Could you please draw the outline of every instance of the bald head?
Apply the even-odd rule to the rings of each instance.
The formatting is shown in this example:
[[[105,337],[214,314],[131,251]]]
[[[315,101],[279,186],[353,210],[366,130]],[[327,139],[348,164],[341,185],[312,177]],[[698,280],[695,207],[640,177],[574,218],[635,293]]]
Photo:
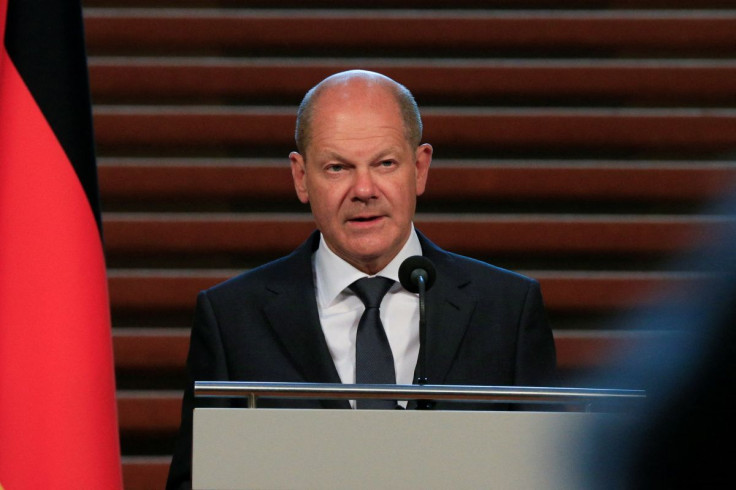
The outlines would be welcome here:
[[[420,143],[422,135],[422,123],[419,111],[413,96],[406,87],[391,79],[379,73],[362,70],[351,70],[332,75],[319,83],[307,92],[298,109],[295,136],[297,149],[302,155],[306,155],[306,151],[311,139],[311,125],[314,115],[318,110],[321,98],[330,97],[331,101],[343,99],[347,102],[357,91],[376,95],[387,94],[393,97],[395,101],[403,122],[406,139],[412,147],[417,147]]]

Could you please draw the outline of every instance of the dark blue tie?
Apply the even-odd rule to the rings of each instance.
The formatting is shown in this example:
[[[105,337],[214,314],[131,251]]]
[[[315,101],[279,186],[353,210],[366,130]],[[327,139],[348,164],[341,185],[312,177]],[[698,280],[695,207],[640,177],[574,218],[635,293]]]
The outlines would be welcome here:
[[[395,281],[383,277],[362,278],[349,286],[365,305],[365,310],[359,322],[356,343],[356,384],[396,384],[396,378],[393,358],[390,346],[380,319],[379,310],[382,299]],[[396,405],[395,400],[368,399],[356,400],[356,407],[360,409],[393,409]]]

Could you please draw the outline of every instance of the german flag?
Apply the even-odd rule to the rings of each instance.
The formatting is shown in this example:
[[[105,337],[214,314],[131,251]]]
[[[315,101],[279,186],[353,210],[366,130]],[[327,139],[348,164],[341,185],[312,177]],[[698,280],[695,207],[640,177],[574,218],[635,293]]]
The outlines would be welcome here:
[[[0,34],[4,40],[0,54],[0,486],[6,490],[33,489],[122,489],[109,306],[97,183],[92,121],[81,6],[77,0],[0,0]]]

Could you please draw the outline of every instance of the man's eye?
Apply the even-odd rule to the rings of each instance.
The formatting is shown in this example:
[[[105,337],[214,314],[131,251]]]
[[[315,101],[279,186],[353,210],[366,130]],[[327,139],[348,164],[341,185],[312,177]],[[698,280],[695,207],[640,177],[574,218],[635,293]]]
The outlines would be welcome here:
[[[395,164],[393,160],[385,160],[381,162],[381,166],[385,167],[389,167]]]
[[[328,165],[327,170],[330,172],[339,172],[344,169],[344,166],[339,164]]]

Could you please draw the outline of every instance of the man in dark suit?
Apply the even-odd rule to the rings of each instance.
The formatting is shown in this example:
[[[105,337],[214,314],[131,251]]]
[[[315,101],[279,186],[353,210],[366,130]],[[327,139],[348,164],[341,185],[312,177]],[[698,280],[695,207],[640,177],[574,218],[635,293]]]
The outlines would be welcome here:
[[[364,306],[350,288],[360,278],[379,276],[394,280],[380,304],[381,318],[394,363],[396,384],[412,384],[422,359],[427,359],[426,376],[431,384],[503,385],[547,385],[554,379],[555,347],[536,280],[439,249],[412,226],[417,196],[424,193],[433,147],[421,141],[422,122],[414,99],[406,88],[381,74],[356,70],[332,75],[310,90],[298,110],[296,137],[298,151],[289,154],[297,198],[309,204],[318,230],[290,255],[247,272],[199,294],[188,359],[190,381],[185,392],[180,433],[166,488],[189,488],[191,477],[191,439],[194,380],[219,380],[354,383],[356,379],[356,332]],[[434,263],[437,281],[427,294],[427,344],[419,346],[418,297],[397,283],[399,264],[411,255],[423,255]],[[260,407],[351,408],[347,400],[260,400]],[[459,408],[451,403],[438,403],[436,408]]]

